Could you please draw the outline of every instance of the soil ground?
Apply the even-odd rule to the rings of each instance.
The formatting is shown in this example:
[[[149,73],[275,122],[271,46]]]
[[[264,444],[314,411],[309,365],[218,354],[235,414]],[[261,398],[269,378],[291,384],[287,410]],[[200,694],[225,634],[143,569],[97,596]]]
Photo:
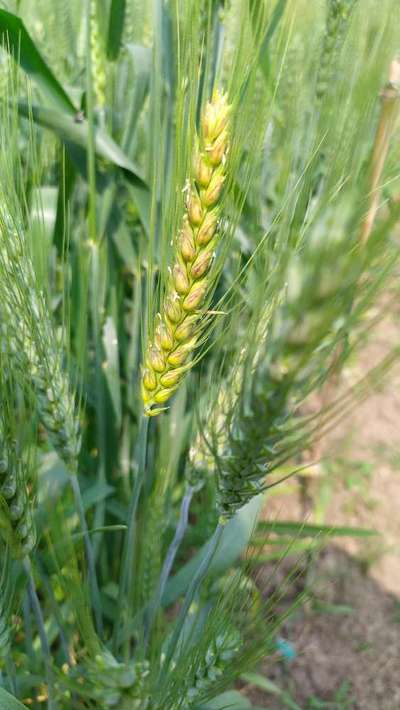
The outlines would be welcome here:
[[[248,686],[242,690],[257,706],[277,710],[289,707],[307,710],[400,710],[400,704],[400,408],[400,369],[397,365],[382,385],[341,422],[335,433],[323,441],[318,453],[321,457],[318,465],[310,468],[315,474],[289,493],[282,492],[268,500],[265,515],[268,519],[295,520],[328,524],[372,528],[380,534],[366,539],[333,538],[308,568],[305,582],[312,589],[314,601],[304,607],[283,627],[282,636],[292,645],[295,659],[262,666],[258,670],[288,694],[279,698]],[[381,324],[371,340],[348,370],[344,372],[336,392],[352,384],[387,353],[388,348],[397,345],[399,336],[398,317],[393,315]],[[263,591],[267,594],[271,568],[267,566],[262,571],[265,581]]]

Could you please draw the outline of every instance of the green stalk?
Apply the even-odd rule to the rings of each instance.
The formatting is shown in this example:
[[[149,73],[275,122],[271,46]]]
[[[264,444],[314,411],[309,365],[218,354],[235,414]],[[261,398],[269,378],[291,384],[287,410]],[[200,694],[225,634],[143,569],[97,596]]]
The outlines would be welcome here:
[[[18,692],[17,681],[16,668],[13,660],[10,653],[5,661],[6,670],[12,692],[17,698]]]
[[[163,663],[160,675],[160,679],[164,679],[167,673],[182,632],[184,624],[190,608],[197,593],[208,572],[209,568],[217,550],[225,526],[225,522],[219,522],[209,543],[206,552],[188,589],[181,609],[172,635],[167,647],[165,659]]]
[[[51,653],[43,616],[39,600],[37,594],[30,560],[28,556],[23,560],[23,564],[28,580],[28,591],[31,605],[37,624],[46,671],[48,690],[48,702],[47,704],[48,710],[56,710],[53,701],[53,683],[52,660]]]
[[[140,420],[136,452],[138,466],[137,467],[137,473],[134,479],[128,514],[128,527],[123,546],[121,572],[119,588],[118,601],[114,631],[114,644],[117,650],[119,644],[120,632],[121,627],[127,622],[129,611],[129,606],[132,600],[133,582],[134,577],[133,572],[135,562],[137,519],[137,511],[141,492],[145,476],[149,418],[142,414]],[[125,656],[129,660],[129,638],[127,638],[125,644]]]
[[[99,451],[98,481],[100,485],[106,483],[106,426],[103,406],[104,400],[104,391],[102,369],[102,350],[100,334],[99,308],[100,276],[99,264],[101,255],[98,234],[96,204],[97,198],[95,136],[95,118],[94,111],[95,99],[93,85],[93,72],[91,48],[91,1],[87,0],[86,79],[88,136],[87,164],[89,192],[88,219],[88,228],[89,244],[91,248],[90,259],[91,277],[91,312],[93,336],[95,347],[96,411],[97,439]],[[95,514],[94,523],[95,527],[103,527],[105,518],[105,504],[104,500],[97,504]],[[96,538],[96,550],[100,548],[102,536]]]
[[[180,516],[174,537],[167,552],[160,576],[159,583],[153,600],[150,606],[148,617],[145,622],[146,626],[145,631],[145,649],[147,647],[157,612],[160,606],[163,595],[175,558],[188,526],[188,518],[190,505],[194,492],[194,488],[189,485],[182,501]]]
[[[103,631],[101,600],[96,571],[95,557],[88,530],[84,509],[82,496],[77,475],[71,475],[70,480],[71,486],[73,491],[79,519],[82,530],[88,567],[89,581],[91,596],[96,624],[97,632],[101,635]]]

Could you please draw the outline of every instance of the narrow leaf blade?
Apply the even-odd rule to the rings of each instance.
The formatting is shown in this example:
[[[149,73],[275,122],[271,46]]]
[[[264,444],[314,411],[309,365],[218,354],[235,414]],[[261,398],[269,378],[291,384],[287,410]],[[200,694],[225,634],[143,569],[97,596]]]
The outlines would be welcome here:
[[[114,61],[118,58],[122,42],[126,7],[126,0],[112,0],[110,9],[108,34],[107,49],[107,55],[110,60]]]
[[[76,110],[70,98],[41,55],[20,18],[5,10],[0,10],[0,35],[6,49],[8,49],[15,59],[29,76],[33,78],[51,105],[69,114],[74,114]]]
[[[16,698],[0,687],[0,706],[2,710],[26,710],[25,706],[20,703]]]

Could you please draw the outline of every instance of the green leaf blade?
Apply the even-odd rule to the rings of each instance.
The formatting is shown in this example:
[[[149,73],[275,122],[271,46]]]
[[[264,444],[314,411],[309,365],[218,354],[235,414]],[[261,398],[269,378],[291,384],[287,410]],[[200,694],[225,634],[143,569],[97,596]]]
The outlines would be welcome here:
[[[20,18],[11,13],[0,9],[0,36],[5,47],[28,75],[32,77],[43,93],[50,105],[70,115],[76,114],[76,108],[67,93],[43,58]]]
[[[26,706],[24,705],[13,696],[8,693],[7,691],[0,687],[0,704],[1,710],[26,710]]]

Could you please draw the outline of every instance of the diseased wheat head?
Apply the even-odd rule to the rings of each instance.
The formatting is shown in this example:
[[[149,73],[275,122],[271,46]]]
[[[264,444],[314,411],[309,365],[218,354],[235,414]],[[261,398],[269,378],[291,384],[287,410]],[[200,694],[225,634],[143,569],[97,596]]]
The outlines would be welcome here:
[[[201,319],[205,312],[204,306],[211,282],[209,273],[220,236],[218,229],[221,207],[221,196],[226,177],[225,166],[229,143],[229,120],[230,108],[226,95],[216,90],[213,94],[211,101],[207,103],[202,117],[200,134],[197,138],[190,184],[186,194],[186,206],[181,230],[176,243],[174,263],[170,271],[161,310],[158,315],[153,339],[148,345],[144,360],[142,383],[142,394],[146,416],[157,415],[179,385],[184,375],[191,368],[190,357],[198,343],[201,331]]]

